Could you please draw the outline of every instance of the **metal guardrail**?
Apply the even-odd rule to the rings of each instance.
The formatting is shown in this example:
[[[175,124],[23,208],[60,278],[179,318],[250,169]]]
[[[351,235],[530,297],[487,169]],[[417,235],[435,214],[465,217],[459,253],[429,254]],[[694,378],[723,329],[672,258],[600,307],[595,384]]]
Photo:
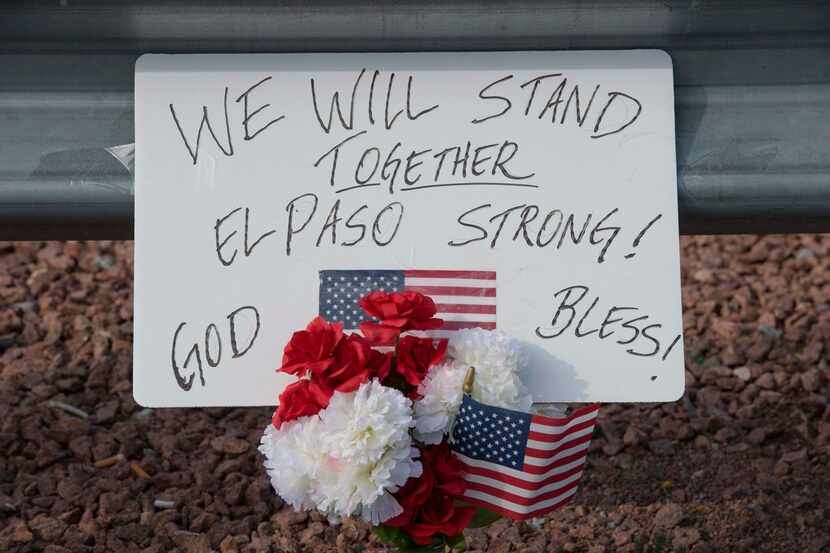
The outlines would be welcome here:
[[[165,2],[144,0],[122,3],[71,1],[0,5],[0,239],[130,238],[132,234],[132,180],[129,161],[110,147],[133,143],[133,64],[143,52],[226,52],[579,49],[662,48],[671,54],[675,67],[680,220],[682,233],[830,232],[830,4],[814,2],[589,1],[585,2],[476,1],[208,2]]]

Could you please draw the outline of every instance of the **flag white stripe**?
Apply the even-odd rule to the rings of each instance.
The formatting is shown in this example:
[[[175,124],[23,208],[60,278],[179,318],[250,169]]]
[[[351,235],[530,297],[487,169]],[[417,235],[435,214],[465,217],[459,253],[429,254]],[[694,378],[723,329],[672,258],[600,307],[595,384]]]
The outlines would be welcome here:
[[[496,314],[470,313],[448,313],[439,311],[435,316],[445,321],[479,322],[496,322],[497,318]]]
[[[455,330],[433,330],[425,332],[425,336],[435,339],[452,338],[457,331]]]
[[[484,305],[496,305],[497,297],[474,296],[442,295],[433,295],[430,296],[436,304],[440,304],[444,303],[449,304],[461,304]]]
[[[405,277],[405,286],[446,286],[467,287],[496,288],[496,280],[473,279],[459,278],[435,278],[413,277]]]
[[[485,485],[511,493],[524,498],[531,499],[556,490],[563,488],[580,479],[582,475],[581,471],[559,481],[553,482],[537,490],[527,490],[502,481],[475,474],[468,474],[465,478],[465,480]]]
[[[596,418],[598,411],[595,410],[573,419],[564,424],[551,425],[542,423],[532,422],[530,427],[530,431],[542,433],[550,435],[556,435],[561,433],[566,430],[582,423]]]
[[[546,451],[552,451],[569,442],[586,436],[589,436],[593,433],[594,427],[592,426],[584,429],[572,432],[555,442],[546,442],[535,440],[528,440],[528,447],[531,448]]]
[[[455,454],[462,462],[470,466],[496,471],[511,477],[525,481],[529,483],[537,483],[555,475],[561,474],[569,471],[585,463],[585,455],[568,463],[554,468],[542,474],[531,474],[520,470],[512,469],[485,461],[476,460],[463,455],[456,451]]]
[[[554,497],[534,504],[529,506],[521,505],[475,490],[469,490],[465,492],[464,496],[479,500],[519,514],[526,514],[538,511],[557,504],[576,493],[577,487],[575,487],[562,493]]]
[[[582,451],[587,451],[590,445],[590,442],[586,442],[562,451],[552,458],[543,459],[543,458],[532,457],[528,455],[525,456],[525,464],[540,467],[545,467],[555,463],[559,460],[565,457],[576,454]]]

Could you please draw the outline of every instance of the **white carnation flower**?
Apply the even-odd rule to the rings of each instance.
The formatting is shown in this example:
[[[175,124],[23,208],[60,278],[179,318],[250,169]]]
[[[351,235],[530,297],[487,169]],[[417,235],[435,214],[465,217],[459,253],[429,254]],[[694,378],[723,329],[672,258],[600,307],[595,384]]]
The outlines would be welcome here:
[[[519,341],[507,334],[499,330],[491,331],[478,328],[459,330],[450,338],[448,352],[456,363],[476,368],[472,397],[485,404],[521,411],[529,411],[532,404],[532,397],[522,382],[519,374],[520,365],[523,361]]]
[[[319,434],[320,421],[317,416],[301,418],[282,424],[279,431],[270,423],[264,432],[259,449],[266,456],[265,466],[275,491],[297,511],[314,509],[315,505],[311,498],[318,467],[323,459],[317,438]]]
[[[402,508],[392,496],[410,477],[420,476],[422,468],[418,458],[418,450],[412,447],[409,430],[414,424],[412,417],[412,402],[396,389],[384,386],[376,379],[362,385],[353,393],[335,393],[326,409],[320,413],[321,431],[317,437],[318,447],[327,456],[318,469],[318,485],[311,495],[320,510],[345,516],[358,514],[373,524],[378,524],[400,514]]]
[[[415,438],[427,444],[439,443],[450,430],[463,398],[463,381],[469,366],[476,368],[472,397],[485,404],[523,411],[529,411],[533,399],[522,382],[519,374],[522,357],[519,342],[503,332],[478,329],[468,329],[456,332],[450,339],[448,352],[451,360],[433,367],[419,386],[418,392],[423,398],[415,402]]]
[[[422,471],[418,450],[411,445],[409,430],[414,424],[412,417],[412,403],[400,391],[381,385],[377,379],[362,385],[357,391],[349,393],[335,392],[328,407],[317,415],[283,423],[279,430],[270,424],[266,429],[259,448],[266,458],[265,465],[274,489],[296,510],[318,509],[332,519],[344,516],[360,515],[375,526],[401,513],[402,509],[392,495],[411,477],[419,477]]]
[[[461,404],[463,393],[463,382],[468,366],[456,362],[451,361],[431,367],[426,377],[418,387],[418,392],[423,398],[414,403],[415,421],[414,437],[425,444],[437,444],[441,442],[445,433],[449,431]]]
[[[388,448],[408,439],[409,428],[413,425],[412,416],[412,402],[396,389],[384,386],[376,378],[359,387],[354,393],[334,393],[328,407],[319,414],[324,426],[320,445],[327,453],[351,463],[363,464],[379,461]]]
[[[375,526],[402,513],[402,508],[392,495],[411,477],[419,477],[423,468],[417,458],[420,453],[407,442],[387,451],[378,462],[361,464],[350,463],[333,457],[328,457],[331,463],[319,472],[318,486],[312,498],[318,509],[324,512],[344,516],[360,516]]]

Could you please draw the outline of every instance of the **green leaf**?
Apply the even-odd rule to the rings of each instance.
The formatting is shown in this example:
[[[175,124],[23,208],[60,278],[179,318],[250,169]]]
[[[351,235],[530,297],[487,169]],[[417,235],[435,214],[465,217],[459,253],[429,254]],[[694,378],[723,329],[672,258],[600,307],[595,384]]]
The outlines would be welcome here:
[[[397,528],[384,525],[381,525],[372,527],[371,531],[381,541],[386,544],[394,546],[398,548],[414,545],[409,537],[401,528]]]
[[[382,385],[393,388],[401,392],[405,395],[408,395],[412,388],[401,375],[393,371],[383,380]]]
[[[458,551],[462,551],[466,550],[466,541],[462,532],[454,536],[449,536],[445,538],[446,544],[454,550]]]
[[[422,546],[414,543],[409,536],[403,529],[391,527],[385,525],[373,526],[371,530],[382,542],[395,548],[398,553],[434,553],[443,551],[444,546],[444,542],[434,542],[427,546]]]
[[[397,548],[398,552],[403,553],[431,553],[442,552],[444,547],[443,543],[434,543],[427,546],[422,546],[415,544],[410,546],[400,547]]]
[[[393,538],[392,533],[397,529],[389,527],[382,525],[377,526],[373,526],[370,531],[380,540],[384,543],[391,543]]]
[[[439,553],[444,551],[444,543],[436,541],[428,545],[424,546],[412,543],[409,545],[396,547],[399,553]]]
[[[502,518],[502,516],[493,512],[479,507],[469,525],[469,528],[479,528],[488,526]]]

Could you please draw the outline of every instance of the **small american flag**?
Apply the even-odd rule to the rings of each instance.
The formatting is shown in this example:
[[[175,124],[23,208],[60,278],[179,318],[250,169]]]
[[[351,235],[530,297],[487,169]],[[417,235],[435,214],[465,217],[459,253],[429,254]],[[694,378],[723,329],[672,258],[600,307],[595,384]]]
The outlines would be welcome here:
[[[540,517],[563,506],[575,495],[583,470],[598,411],[597,405],[577,409],[569,417],[557,419],[480,404],[465,394],[452,434],[452,448],[465,466],[468,488],[464,495],[466,501],[516,520]]]
[[[319,315],[331,322],[342,322],[345,329],[356,329],[366,317],[357,301],[371,291],[380,290],[389,292],[414,291],[430,296],[436,304],[438,318],[444,320],[444,328],[427,332],[434,337],[443,337],[457,329],[478,327],[488,329],[496,329],[496,272],[475,270],[322,270],[320,274]]]

